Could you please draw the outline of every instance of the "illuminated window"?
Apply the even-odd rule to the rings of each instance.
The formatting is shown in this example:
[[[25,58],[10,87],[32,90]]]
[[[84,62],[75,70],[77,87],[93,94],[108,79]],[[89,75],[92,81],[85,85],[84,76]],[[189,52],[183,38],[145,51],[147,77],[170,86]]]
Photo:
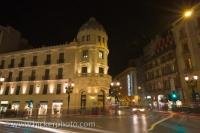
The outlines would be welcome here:
[[[88,58],[88,50],[83,50],[82,55],[83,58]]]
[[[104,58],[104,54],[103,51],[99,51],[99,58],[102,59]]]

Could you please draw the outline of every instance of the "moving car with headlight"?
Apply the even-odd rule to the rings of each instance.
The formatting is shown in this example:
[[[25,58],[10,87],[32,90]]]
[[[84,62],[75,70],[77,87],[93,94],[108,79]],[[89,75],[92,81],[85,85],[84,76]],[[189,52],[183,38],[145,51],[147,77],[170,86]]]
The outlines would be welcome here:
[[[135,113],[145,113],[146,111],[145,107],[139,106],[136,106],[132,107],[132,112]]]

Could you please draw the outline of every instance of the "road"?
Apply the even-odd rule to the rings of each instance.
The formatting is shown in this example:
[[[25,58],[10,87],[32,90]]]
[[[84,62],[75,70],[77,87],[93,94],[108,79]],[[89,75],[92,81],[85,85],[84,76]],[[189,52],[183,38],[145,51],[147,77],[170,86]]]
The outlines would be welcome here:
[[[99,133],[148,133],[146,132],[155,133],[199,133],[200,129],[199,122],[200,124],[200,117],[198,116],[188,116],[171,113],[159,112],[149,112],[146,114],[135,114],[131,115],[113,116],[68,116],[64,118],[60,119],[48,119],[45,121],[57,123],[62,122],[69,123],[73,122],[77,125],[81,122],[91,122],[95,123],[95,127],[66,127],[62,126],[55,128],[55,126],[53,131],[52,128],[48,129],[49,128],[42,129],[42,133],[54,132],[63,133]],[[40,129],[33,128],[15,127],[11,127],[7,125],[2,125],[0,122],[0,128],[3,133],[34,133],[41,132]],[[36,120],[44,123],[44,119],[40,118],[42,119]]]

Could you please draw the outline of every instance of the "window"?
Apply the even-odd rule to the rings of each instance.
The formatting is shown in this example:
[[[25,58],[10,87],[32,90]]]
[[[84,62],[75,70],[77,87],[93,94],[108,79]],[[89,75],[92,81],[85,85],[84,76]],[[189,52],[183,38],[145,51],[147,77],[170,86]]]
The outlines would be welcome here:
[[[1,69],[3,69],[4,68],[5,60],[1,60],[0,70]]]
[[[82,74],[87,74],[87,67],[82,67]]]
[[[20,86],[17,86],[16,91],[16,93],[14,94],[19,95],[20,91]]]
[[[185,58],[185,66],[186,70],[191,70],[192,69],[192,65],[191,58],[187,58],[186,60]]]
[[[59,53],[59,58],[58,63],[64,63],[64,53]]]
[[[47,54],[46,57],[45,65],[51,64],[51,55],[49,54]]]
[[[86,40],[89,41],[90,41],[90,35],[87,35],[87,36]]]
[[[47,76],[48,78],[49,74],[49,69],[45,69],[45,76]]]
[[[8,95],[9,93],[10,88],[11,87],[7,86],[5,91],[5,95]]]
[[[61,84],[57,84],[57,87],[56,94],[60,94],[61,92]]]
[[[45,84],[43,90],[43,94],[47,94],[48,86],[49,85]]]
[[[82,92],[81,93],[81,109],[86,109],[86,92],[84,91]]]
[[[103,39],[103,43],[105,43],[105,38],[103,36],[102,41]]]
[[[100,74],[104,74],[104,68],[100,67],[99,68],[99,72]]]
[[[8,77],[8,81],[9,83],[12,79],[12,74],[14,73],[10,72],[9,73]]]
[[[36,75],[35,77],[36,70],[32,70],[30,78],[30,80],[35,80],[35,79]]]
[[[33,91],[34,85],[30,85],[29,91],[29,95],[32,95],[33,93]]]
[[[99,58],[102,59],[104,58],[104,52],[103,51],[99,51]]]
[[[45,69],[45,74],[43,78],[44,80],[48,80],[49,78],[49,69]]]
[[[10,62],[9,68],[13,68],[14,66],[14,61],[16,60],[12,59],[11,60],[11,64]]]
[[[20,67],[24,67],[25,58],[23,57],[22,57],[19,65],[18,66]]]
[[[63,77],[63,68],[58,68],[58,72],[57,79],[62,79]]]
[[[31,64],[32,66],[36,66],[37,64],[37,56],[33,56],[33,60]]]
[[[101,42],[101,36],[98,36],[98,42]]]
[[[88,50],[83,50],[82,55],[83,58],[88,58]]]
[[[22,79],[23,71],[19,71],[19,74],[16,80],[19,81],[23,80]]]
[[[85,41],[85,36],[82,36],[82,41]]]

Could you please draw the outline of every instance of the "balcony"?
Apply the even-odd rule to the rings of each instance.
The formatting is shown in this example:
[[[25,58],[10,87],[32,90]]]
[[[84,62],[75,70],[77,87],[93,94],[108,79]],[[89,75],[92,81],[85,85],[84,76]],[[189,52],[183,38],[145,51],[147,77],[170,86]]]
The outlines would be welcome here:
[[[20,63],[19,65],[18,63],[18,67],[24,67],[24,63]]]
[[[60,59],[56,61],[58,62],[56,63],[61,64],[59,63],[64,63],[64,59]]]
[[[37,62],[31,62],[31,66],[37,66]]]
[[[44,65],[48,65],[52,63],[51,62],[50,60],[46,60],[44,63]]]
[[[49,80],[50,78],[50,76],[48,75],[44,76],[41,78],[44,80]]]
[[[14,68],[14,64],[10,64],[9,63],[8,68]]]
[[[56,79],[63,79],[63,75],[56,75]]]
[[[30,76],[29,79],[29,81],[33,81],[37,78],[34,76]]]
[[[17,76],[16,81],[22,81],[22,77],[18,77]]]
[[[9,78],[6,78],[5,82],[12,82],[12,77],[7,77]]]

